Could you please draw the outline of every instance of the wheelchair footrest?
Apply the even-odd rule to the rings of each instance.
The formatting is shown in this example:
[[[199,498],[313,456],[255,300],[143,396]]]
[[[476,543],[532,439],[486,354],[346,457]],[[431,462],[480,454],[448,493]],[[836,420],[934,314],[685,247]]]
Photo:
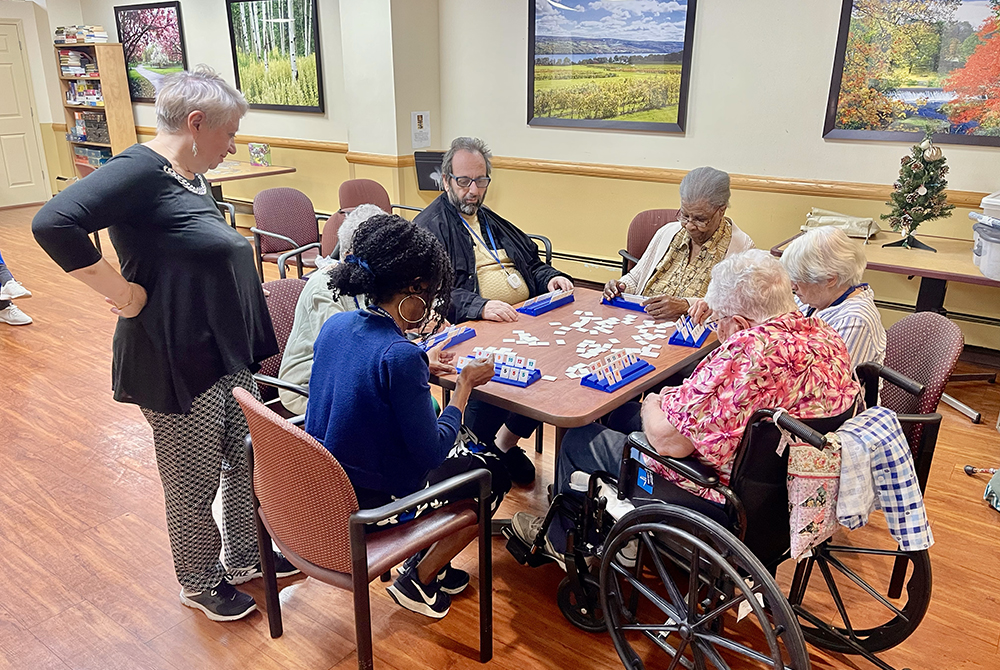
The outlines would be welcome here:
[[[555,560],[540,551],[531,554],[531,547],[527,545],[518,537],[514,533],[512,527],[508,526],[502,530],[503,535],[509,539],[506,546],[508,551],[520,564],[535,568],[554,561]]]

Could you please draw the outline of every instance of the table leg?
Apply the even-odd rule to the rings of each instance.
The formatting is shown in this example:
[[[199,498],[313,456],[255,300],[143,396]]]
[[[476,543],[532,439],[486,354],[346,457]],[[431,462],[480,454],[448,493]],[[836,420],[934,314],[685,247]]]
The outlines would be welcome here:
[[[944,313],[943,305],[947,288],[947,281],[940,279],[924,277],[921,281],[916,303],[915,311],[919,312],[924,311],[932,311],[940,313]]]
[[[559,455],[563,438],[567,432],[567,428],[557,426],[555,427],[554,448],[554,464],[558,462]]]

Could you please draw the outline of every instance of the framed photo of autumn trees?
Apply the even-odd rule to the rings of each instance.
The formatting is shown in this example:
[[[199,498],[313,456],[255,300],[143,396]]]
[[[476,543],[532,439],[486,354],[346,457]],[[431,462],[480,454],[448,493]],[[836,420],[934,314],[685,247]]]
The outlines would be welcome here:
[[[122,45],[127,69],[131,99],[135,102],[154,102],[164,76],[187,68],[179,2],[161,2],[155,3],[121,6],[114,7],[118,37]]]
[[[528,124],[532,126],[561,126],[661,132],[684,132],[691,65],[696,0],[673,0],[662,2],[643,0],[598,0],[581,4],[559,0],[529,0],[528,79]]]
[[[245,96],[251,108],[260,109],[323,113],[324,109],[317,8],[317,0],[227,0],[230,34],[237,86]]]
[[[842,16],[824,130],[825,138],[882,140],[915,142],[931,131],[935,142],[1000,146],[1000,0],[843,0]]]

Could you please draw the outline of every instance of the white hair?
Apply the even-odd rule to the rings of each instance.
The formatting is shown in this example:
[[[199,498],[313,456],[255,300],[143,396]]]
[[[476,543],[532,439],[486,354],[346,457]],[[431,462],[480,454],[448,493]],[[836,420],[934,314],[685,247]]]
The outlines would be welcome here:
[[[165,77],[162,85],[157,93],[155,107],[158,132],[175,133],[183,128],[189,115],[194,111],[204,112],[209,127],[216,127],[241,118],[245,115],[249,107],[242,93],[229,84],[210,67],[202,63],[187,71],[182,71]]]
[[[730,177],[726,172],[707,166],[691,170],[683,179],[679,186],[679,193],[682,204],[686,203],[690,205],[706,200],[712,207],[717,208],[729,205],[730,197]]]
[[[338,238],[340,246],[342,260],[352,250],[353,240],[358,227],[363,223],[374,216],[387,214],[382,209],[373,204],[360,204],[348,213],[338,230]]]
[[[816,284],[835,279],[838,286],[851,286],[860,283],[866,266],[866,256],[860,245],[853,243],[843,230],[834,226],[823,226],[808,231],[790,243],[782,256],[781,261],[793,282],[807,284]]]
[[[730,257],[715,265],[712,270],[712,277],[705,299],[717,319],[739,315],[755,322],[761,323],[777,315],[796,310],[789,277],[780,262],[765,250],[752,249]]]

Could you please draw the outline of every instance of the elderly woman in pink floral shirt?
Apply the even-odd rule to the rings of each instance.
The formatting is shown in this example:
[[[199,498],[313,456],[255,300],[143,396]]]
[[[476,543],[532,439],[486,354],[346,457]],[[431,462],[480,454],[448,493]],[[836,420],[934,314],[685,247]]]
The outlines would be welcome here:
[[[749,418],[758,408],[783,407],[800,419],[841,414],[854,402],[859,389],[852,377],[851,359],[840,336],[821,320],[798,312],[789,279],[780,262],[762,250],[750,250],[722,261],[714,267],[706,300],[718,325],[718,335],[723,344],[699,364],[692,375],[679,386],[665,388],[661,393],[647,395],[640,410],[641,425],[628,426],[627,430],[643,430],[652,446],[661,454],[679,458],[693,456],[717,469],[724,484],[728,484],[736,451]],[[617,473],[627,435],[596,423],[566,433],[556,467],[556,493],[568,490],[572,472],[601,470]],[[662,476],[677,483],[670,502],[696,507],[721,520],[723,498],[718,494],[704,490],[653,463]],[[525,540],[532,542],[540,522],[520,512],[513,518],[514,531]]]

